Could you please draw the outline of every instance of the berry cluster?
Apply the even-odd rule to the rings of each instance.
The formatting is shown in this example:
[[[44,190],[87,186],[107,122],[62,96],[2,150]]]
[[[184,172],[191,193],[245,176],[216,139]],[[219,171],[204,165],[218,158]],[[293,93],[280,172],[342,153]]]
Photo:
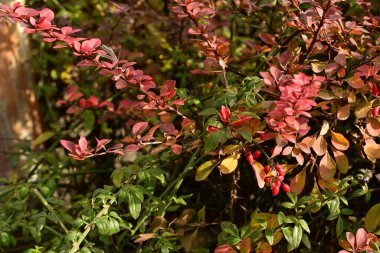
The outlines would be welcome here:
[[[278,195],[280,190],[280,186],[282,187],[283,191],[287,193],[290,192],[290,187],[287,183],[283,183],[285,173],[285,169],[280,164],[276,164],[273,169],[270,165],[266,165],[264,168],[264,172],[268,175],[268,174],[271,176],[266,176],[264,179],[265,183],[270,184],[272,193],[273,197],[274,196]]]
[[[285,170],[282,166],[281,164],[276,164],[273,168],[269,165],[264,166],[264,171],[266,175],[264,179],[265,183],[269,184],[271,187],[272,195],[274,196],[278,195],[280,190],[280,186],[282,187],[283,191],[287,193],[290,192],[290,187],[288,184],[284,183],[283,182],[286,171]],[[258,150],[257,150],[252,153],[251,151],[247,150],[245,152],[245,156],[248,162],[251,164],[256,160],[260,158],[261,154],[262,153]]]

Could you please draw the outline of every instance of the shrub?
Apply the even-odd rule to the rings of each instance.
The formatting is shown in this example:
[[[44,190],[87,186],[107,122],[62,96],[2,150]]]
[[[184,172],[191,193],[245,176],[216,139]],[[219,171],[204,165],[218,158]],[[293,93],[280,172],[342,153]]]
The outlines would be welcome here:
[[[67,62],[65,75],[68,86],[62,99],[55,103],[52,95],[46,100],[51,115],[44,117],[46,131],[33,141],[31,146],[19,146],[20,154],[28,156],[20,177],[4,178],[0,194],[2,205],[0,212],[0,241],[3,251],[46,252],[173,252],[182,250],[186,252],[237,252],[334,251],[343,248],[340,252],[379,252],[377,236],[379,232],[380,208],[378,197],[380,146],[377,142],[380,135],[379,100],[379,17],[370,2],[333,0],[325,1],[230,1],[174,0],[131,3],[127,5],[112,3],[109,11],[117,14],[117,22],[108,32],[108,39],[85,36],[86,32],[55,21],[55,13],[49,8],[38,10],[17,4],[0,7],[0,16],[4,21],[21,23],[26,33],[36,35],[63,54]],[[127,53],[120,51],[124,43],[131,48]],[[79,85],[75,82],[91,82],[91,86]],[[48,93],[45,86],[36,91]],[[153,26],[143,21],[156,20]],[[125,27],[118,26],[121,21],[127,22]],[[125,37],[118,29],[129,32]],[[158,48],[149,48],[150,42]]]

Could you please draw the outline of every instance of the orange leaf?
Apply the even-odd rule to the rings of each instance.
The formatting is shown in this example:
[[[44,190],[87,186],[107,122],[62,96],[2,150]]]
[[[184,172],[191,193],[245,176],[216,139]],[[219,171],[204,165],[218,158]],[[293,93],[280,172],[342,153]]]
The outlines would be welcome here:
[[[334,161],[331,157],[328,152],[327,152],[321,160],[319,166],[319,173],[322,179],[327,180],[331,179],[334,177],[336,170],[336,165]]]
[[[349,168],[349,164],[347,156],[342,152],[337,150],[333,149],[333,153],[336,163],[338,170],[342,173],[347,173],[347,172]]]
[[[324,138],[323,136],[319,136],[314,142],[312,146],[313,150],[315,151],[318,156],[321,156],[325,154],[327,150],[327,143]]]
[[[368,121],[367,125],[366,123],[366,128],[369,134],[372,136],[377,137],[375,136],[380,136],[380,123],[378,119],[376,118],[369,118]]]
[[[259,188],[263,188],[265,186],[265,182],[264,179],[266,175],[264,171],[264,169],[263,165],[258,162],[254,160],[251,164],[252,167],[254,171],[257,181]]]
[[[350,104],[348,104],[338,109],[337,114],[337,119],[340,120],[345,120],[349,117],[350,113]]]
[[[306,168],[307,167],[303,168],[301,172],[299,173],[294,177],[293,178],[290,183],[290,187],[292,192],[298,195],[301,193],[304,188],[306,180]]]
[[[219,246],[214,250],[214,253],[237,253],[230,245],[224,244]]]
[[[347,83],[352,87],[356,89],[359,89],[364,86],[364,82],[363,81],[360,77],[356,76],[353,76],[347,79],[346,80]]]
[[[337,149],[343,151],[347,150],[349,147],[349,142],[342,134],[331,131],[331,137],[332,137],[331,141],[333,146]]]
[[[364,146],[364,151],[370,160],[380,159],[380,144],[369,144]]]

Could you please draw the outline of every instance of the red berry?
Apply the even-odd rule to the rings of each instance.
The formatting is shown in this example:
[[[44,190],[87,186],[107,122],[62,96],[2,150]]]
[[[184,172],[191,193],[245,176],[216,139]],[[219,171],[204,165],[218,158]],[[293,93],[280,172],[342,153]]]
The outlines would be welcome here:
[[[259,136],[261,140],[264,140],[265,138],[265,134],[264,133],[260,133]]]
[[[264,167],[264,171],[266,174],[270,172],[271,169],[269,165],[265,165]]]
[[[275,168],[277,171],[281,168],[282,168],[282,165],[281,164],[277,164],[276,163]]]
[[[379,94],[379,90],[377,85],[375,84],[373,84],[372,87],[372,92],[374,96],[378,96]]]
[[[285,170],[282,168],[280,168],[277,170],[279,175],[282,176],[286,175],[285,174]]]
[[[277,178],[279,181],[283,181],[284,180],[284,176],[280,175],[282,176],[277,176]]]
[[[272,194],[273,196],[277,196],[279,193],[280,187],[275,185],[276,184],[272,184],[271,188]]]
[[[281,181],[279,181],[278,178],[275,182],[276,187],[277,186],[281,186]]]
[[[372,109],[372,113],[373,117],[377,117],[379,114],[379,107],[377,106]]]
[[[256,150],[253,154],[253,159],[258,160],[256,159],[260,158],[261,154],[262,153],[258,150]]]
[[[252,164],[254,160],[251,152],[249,151],[245,151],[245,155],[247,160],[250,164]]]
[[[289,191],[291,190],[289,185],[287,184],[283,184],[282,187],[283,191],[287,193],[291,192]]]
[[[271,182],[271,178],[269,177],[265,177],[264,179],[265,183],[269,183],[268,184]]]

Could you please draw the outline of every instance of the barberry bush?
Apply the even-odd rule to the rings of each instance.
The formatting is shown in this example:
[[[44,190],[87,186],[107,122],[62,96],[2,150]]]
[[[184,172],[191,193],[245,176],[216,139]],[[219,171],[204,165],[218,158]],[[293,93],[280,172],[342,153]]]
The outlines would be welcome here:
[[[220,1],[213,0],[131,1],[120,3],[105,1],[58,1],[30,2],[25,7],[19,3],[0,6],[2,24],[19,23],[30,37],[37,95],[45,131],[28,145],[21,143],[16,145],[19,172],[12,177],[2,178],[0,220],[0,249],[4,252],[211,252],[379,252],[380,216],[379,188],[380,130],[379,102],[380,62],[380,17],[378,1],[340,0],[264,0],[254,1],[242,0]]]

